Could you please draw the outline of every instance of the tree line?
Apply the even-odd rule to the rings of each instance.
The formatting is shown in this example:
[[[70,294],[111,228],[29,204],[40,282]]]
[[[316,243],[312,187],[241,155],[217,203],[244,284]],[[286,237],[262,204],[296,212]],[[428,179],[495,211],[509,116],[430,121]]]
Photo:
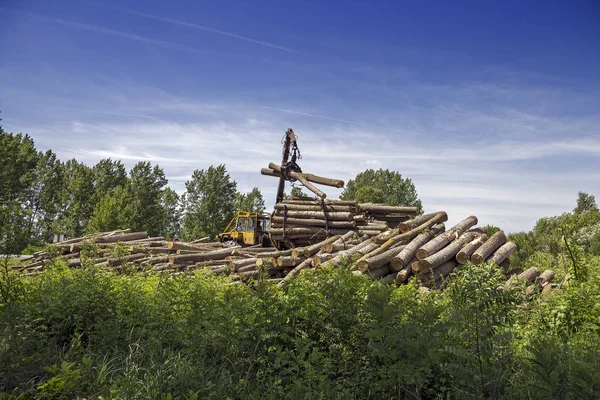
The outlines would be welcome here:
[[[181,196],[168,186],[168,181],[162,168],[147,161],[140,161],[128,171],[120,160],[104,159],[92,166],[88,166],[74,159],[62,162],[52,150],[43,152],[36,149],[32,138],[28,135],[7,133],[0,127],[0,252],[8,254],[19,253],[28,246],[38,246],[52,239],[54,235],[64,235],[68,237],[79,237],[88,233],[126,228],[138,231],[147,231],[149,235],[171,237],[178,233],[187,238],[207,236],[213,236],[226,225],[237,209],[260,212],[264,211],[264,201],[260,189],[254,188],[248,193],[238,192],[236,183],[227,172],[224,165],[194,171],[191,178],[186,184],[186,192]]]
[[[186,192],[180,195],[168,186],[168,181],[162,168],[147,161],[140,161],[127,171],[121,160],[103,159],[91,167],[74,159],[62,162],[51,149],[43,152],[36,149],[32,136],[5,132],[0,125],[0,253],[9,254],[19,253],[29,246],[41,246],[55,235],[64,235],[70,238],[96,232],[127,228],[137,231],[147,231],[150,236],[162,236],[171,238],[178,233],[183,240],[192,240],[207,236],[212,238],[224,229],[237,210],[260,212],[265,210],[264,198],[257,186],[247,193],[238,192],[236,181],[231,178],[224,165],[211,166],[206,169],[197,169],[185,184]],[[340,199],[421,207],[414,184],[396,171],[367,169],[349,181]],[[290,196],[307,196],[300,187],[292,187]]]

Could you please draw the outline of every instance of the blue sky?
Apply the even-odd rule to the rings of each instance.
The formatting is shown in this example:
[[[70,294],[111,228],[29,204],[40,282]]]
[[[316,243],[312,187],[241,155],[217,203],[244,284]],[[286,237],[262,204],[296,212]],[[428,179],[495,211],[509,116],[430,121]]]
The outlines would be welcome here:
[[[49,1],[5,0],[0,3],[0,106],[5,130],[31,134],[40,149],[53,149],[64,160],[74,157],[91,165],[105,157],[120,158],[129,167],[141,159],[162,165],[172,186],[181,193],[193,170],[224,162],[241,191],[258,185],[271,207],[277,180],[259,175],[260,168],[280,160],[280,140],[288,126],[298,133],[304,171],[347,180],[367,168],[391,168],[412,179],[427,211],[446,210],[452,223],[474,213],[482,224],[496,224],[508,231],[529,230],[538,218],[571,210],[579,190],[600,196],[600,3],[592,1],[297,1],[213,1]],[[340,191],[327,189],[329,197],[336,198]]]

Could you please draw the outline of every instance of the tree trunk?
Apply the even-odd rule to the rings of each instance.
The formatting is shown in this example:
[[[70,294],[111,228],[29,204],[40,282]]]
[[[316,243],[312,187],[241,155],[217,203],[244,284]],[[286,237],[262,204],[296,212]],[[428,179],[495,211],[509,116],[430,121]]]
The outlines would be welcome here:
[[[291,210],[286,212],[286,217],[289,218],[312,219],[328,220],[337,221],[353,221],[353,216],[351,212],[334,212],[312,211],[299,211]],[[282,217],[284,216],[284,212],[282,210],[276,212],[275,216]]]
[[[123,264],[124,263],[144,258],[147,257],[143,254],[133,254],[118,258],[109,258],[107,261],[107,265],[110,266],[118,266]]]
[[[344,181],[342,180],[322,177],[315,175],[307,173],[302,173],[290,172],[289,175],[293,178],[297,179],[301,176],[304,177],[307,181],[332,187],[340,188],[344,187]],[[269,163],[269,168],[275,172],[281,175],[281,166],[273,163]]]
[[[405,246],[399,246],[390,249],[384,252],[371,257],[367,256],[365,259],[357,261],[357,268],[361,271],[365,271],[379,268],[387,264],[405,248]]]
[[[421,273],[429,271],[438,267],[454,258],[463,246],[474,238],[478,234],[474,232],[467,232],[444,248],[426,258],[420,260],[418,268]]]
[[[372,245],[372,242],[370,240],[366,240],[345,251],[343,251],[327,262],[327,265],[335,266],[344,258],[350,259],[353,255],[361,251],[366,247]]]
[[[535,267],[530,267],[530,268],[518,275],[518,279],[522,281],[534,282],[536,278],[540,275],[540,271],[539,268]]]
[[[290,267],[294,267],[302,262],[307,258],[302,256],[297,258],[292,256],[288,256],[286,257],[280,257],[276,259],[277,261],[277,265],[279,268]]]
[[[340,238],[340,235],[335,235],[323,241],[307,247],[302,251],[302,255],[306,258],[310,257],[316,253],[324,246],[328,244],[332,243],[336,241]]]
[[[329,228],[350,229],[355,229],[357,224],[353,221],[328,221],[320,219],[289,218],[285,219],[283,216],[275,215],[271,218],[272,226],[282,227],[284,224],[284,220],[286,226],[299,226],[325,227],[328,226]]]
[[[295,204],[279,203],[274,205],[274,210],[282,212],[285,208],[289,211],[313,211],[324,212],[322,211],[331,212],[355,212],[356,207],[349,205],[343,205],[329,204],[325,203],[323,208],[320,204],[315,205]]]
[[[232,254],[236,247],[231,247],[212,251],[204,253],[195,254],[181,255],[169,256],[169,264],[179,264],[191,261],[219,260],[224,259]]]
[[[437,213],[430,213],[426,214],[420,215],[413,219],[403,222],[398,225],[398,229],[399,229],[401,233],[403,233],[407,232],[416,227],[426,222],[437,215]]]
[[[396,277],[396,282],[398,285],[402,284],[408,280],[413,273],[411,265],[411,263],[417,261],[416,258],[413,258],[413,261],[406,264],[399,272],[398,270],[398,274]]]
[[[460,222],[452,228],[434,238],[425,244],[415,252],[417,259],[422,260],[437,252],[446,246],[452,241],[457,238],[470,228],[477,224],[477,217],[471,216]]]
[[[480,247],[473,253],[471,257],[471,261],[475,264],[480,264],[486,261],[494,251],[503,245],[506,241],[506,237],[503,231],[499,231],[494,234]]]
[[[229,266],[231,271],[234,272],[239,271],[237,270],[241,267],[248,266],[252,266],[256,267],[256,258],[247,258],[249,259],[237,260],[233,260],[229,262]]]
[[[420,225],[407,232],[401,234],[399,229],[395,229],[380,235],[373,240],[378,243],[383,243],[382,245],[384,249],[399,241],[406,240],[411,240],[420,233],[425,230],[433,227],[435,225],[447,221],[447,214],[444,212],[439,212],[435,217]]]
[[[367,212],[388,214],[391,213],[411,215],[416,215],[418,211],[418,207],[400,206],[390,206],[382,204],[368,203],[362,203],[358,205],[360,210],[360,211]]]
[[[548,269],[539,275],[540,276],[535,279],[536,284],[537,284],[543,287],[552,282],[555,276],[555,272],[549,269]]]
[[[103,243],[108,243],[125,242],[142,239],[148,238],[147,232],[136,232],[132,233],[116,234],[118,235],[100,237],[96,239],[96,242]]]
[[[392,271],[388,264],[385,264],[381,266],[372,270],[367,270],[363,271],[364,274],[371,277],[375,279],[383,277],[391,273]]]
[[[392,269],[398,271],[402,270],[414,257],[415,251],[433,238],[433,233],[429,231],[420,234],[416,237],[397,255],[392,259],[391,264]]]
[[[460,250],[455,259],[461,264],[466,264],[470,259],[472,255],[477,249],[483,245],[483,244],[488,238],[487,234],[482,234],[466,245]]]
[[[512,242],[507,242],[496,250],[492,256],[490,260],[496,264],[496,265],[500,265],[504,260],[508,259],[509,256],[517,250],[517,245]]]
[[[298,265],[287,274],[282,281],[279,282],[277,286],[280,287],[285,287],[291,279],[292,279],[299,274],[302,270],[310,267],[311,265],[312,259],[306,259]]]

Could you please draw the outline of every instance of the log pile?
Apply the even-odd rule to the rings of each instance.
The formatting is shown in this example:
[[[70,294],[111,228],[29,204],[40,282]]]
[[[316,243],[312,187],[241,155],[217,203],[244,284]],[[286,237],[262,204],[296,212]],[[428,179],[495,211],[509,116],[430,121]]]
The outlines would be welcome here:
[[[439,288],[452,272],[469,261],[476,265],[485,262],[493,262],[501,268],[508,280],[527,283],[529,292],[552,290],[553,271],[541,272],[535,266],[525,271],[510,269],[508,258],[516,249],[516,244],[506,241],[506,235],[500,231],[489,237],[482,230],[475,227],[478,221],[474,215],[446,229],[447,216],[445,212],[431,213],[404,220],[394,228],[374,229],[372,221],[357,221],[356,216],[365,216],[367,211],[375,215],[399,214],[398,209],[381,208],[349,202],[331,201],[326,204],[326,211],[319,214],[337,215],[339,219],[327,220],[313,217],[315,203],[305,200],[290,200],[275,207],[273,235],[283,230],[277,226],[278,213],[290,206],[289,212],[309,213],[310,219],[304,214],[287,215],[289,219],[307,221],[287,228],[304,244],[287,250],[279,250],[275,248],[229,246],[203,240],[190,243],[170,242],[161,237],[150,237],[144,232],[132,232],[128,230],[101,233],[62,242],[53,246],[59,257],[71,268],[81,268],[82,264],[95,266],[111,272],[130,271],[143,271],[153,273],[184,274],[200,269],[219,275],[229,275],[233,280],[244,281],[263,279],[277,281],[279,286],[284,287],[295,277],[308,270],[325,266],[350,268],[356,274],[364,275],[391,284],[404,284],[414,277],[424,290]],[[25,275],[39,275],[51,262],[51,251],[42,251],[23,259],[23,264],[15,267]],[[314,220],[343,223],[342,227],[329,228],[329,235],[320,233],[305,237],[302,231],[293,231],[297,227],[315,228]],[[403,213],[407,214],[413,210],[405,209]]]
[[[284,200],[280,203],[276,204],[271,219],[271,236],[274,241],[282,242],[291,247],[300,247],[319,242],[328,237],[338,234],[342,235],[349,231],[353,231],[358,235],[376,236],[391,228],[396,228],[400,223],[408,221],[418,213],[417,207],[391,206],[369,203],[358,203],[354,201],[306,199],[293,198]]]

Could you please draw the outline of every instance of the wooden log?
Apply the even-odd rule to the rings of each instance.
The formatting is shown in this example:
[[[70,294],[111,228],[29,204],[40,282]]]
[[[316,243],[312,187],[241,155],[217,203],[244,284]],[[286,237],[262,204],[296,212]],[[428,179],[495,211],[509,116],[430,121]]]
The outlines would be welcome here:
[[[413,273],[411,265],[412,262],[417,262],[416,258],[413,258],[413,261],[409,262],[399,271],[398,270],[398,274],[396,277],[396,284],[400,285],[401,284],[405,283],[410,277]]]
[[[437,236],[419,248],[415,253],[417,259],[422,260],[437,252],[446,246],[452,241],[457,238],[470,228],[478,223],[478,221],[476,216],[470,216],[457,224],[449,230]]]
[[[333,258],[326,263],[326,265],[333,266],[337,266],[343,258],[349,259],[356,254],[362,251],[366,247],[374,245],[370,240],[366,240],[345,251],[339,253]]]
[[[393,270],[398,271],[402,270],[414,257],[416,250],[418,249],[433,238],[436,231],[432,229],[431,231],[427,231],[422,233],[418,235],[413,239],[410,242],[400,253],[393,258],[391,262],[391,266]]]
[[[229,267],[232,272],[237,272],[240,267],[249,266],[256,266],[256,258],[249,258],[247,259],[237,260],[233,260],[229,262]]]
[[[210,251],[210,249],[205,247],[202,247],[202,245],[192,245],[187,243],[177,242],[169,242],[166,247],[170,250],[186,250],[200,252],[206,251]]]
[[[324,246],[328,244],[333,243],[339,239],[341,235],[335,235],[323,241],[307,247],[302,251],[302,255],[306,258],[310,257],[316,253]]]
[[[552,282],[555,276],[555,274],[553,270],[547,269],[536,278],[535,281],[536,284],[542,286],[542,287]]]
[[[346,205],[351,206],[357,208],[357,202],[353,200],[334,200],[332,199],[320,200],[312,198],[305,199],[301,199],[294,197],[296,198],[286,199],[282,200],[280,204],[289,204],[312,205],[320,205],[322,201],[327,205]]]
[[[312,205],[304,204],[294,204],[278,203],[274,205],[274,209],[280,212],[286,209],[289,211],[299,211],[338,212],[354,212],[357,207],[350,205],[344,205],[330,204],[324,203],[323,206],[319,204]]]
[[[369,256],[357,262],[357,269],[361,271],[365,271],[379,268],[387,264],[406,247],[402,245],[395,247],[391,248],[384,252],[370,257]]]
[[[237,247],[231,247],[212,251],[203,253],[182,255],[175,255],[169,256],[169,265],[184,263],[190,261],[195,261],[218,260],[223,259],[231,255],[236,248]]]
[[[293,249],[290,249],[281,251],[278,250],[270,252],[259,253],[255,254],[256,258],[270,258],[284,256],[288,256],[292,254]]]
[[[306,173],[302,173],[290,172],[289,174],[292,178],[297,179],[301,176],[305,179],[310,182],[321,184],[327,186],[333,187],[340,188],[344,187],[344,181],[342,180],[322,177],[312,174]],[[281,174],[281,166],[274,163],[269,163],[269,168],[277,173]]]
[[[122,265],[124,263],[144,258],[147,257],[143,254],[132,254],[130,255],[125,256],[118,258],[109,258],[107,261],[107,265],[111,267],[118,266]]]
[[[517,245],[512,242],[507,242],[497,249],[491,257],[490,261],[496,264],[496,265],[500,265],[504,260],[508,259],[509,256],[517,250]]]
[[[488,238],[486,233],[480,235],[470,242],[463,247],[459,252],[456,257],[457,262],[461,264],[466,264],[470,259],[472,255],[477,249],[483,245],[483,244]]]
[[[446,277],[455,269],[458,264],[455,260],[449,260],[442,264],[434,270],[430,270],[425,272],[421,272],[419,276],[419,280],[422,284],[427,285],[431,285],[438,286],[434,284],[440,281]]]
[[[373,239],[375,242],[380,243],[384,246],[384,249],[390,246],[398,241],[406,240],[410,240],[426,229],[429,229],[435,225],[447,221],[447,214],[444,212],[438,212],[435,217],[429,220],[407,232],[401,233],[397,228],[387,232],[385,232]]]
[[[394,271],[381,278],[381,282],[383,282],[389,284],[396,283],[396,279],[399,272],[400,271]]]
[[[317,254],[312,257],[311,266],[315,268],[319,266],[323,263],[333,258],[334,257],[332,254],[328,253],[319,253],[321,254]]]
[[[322,246],[321,250],[325,252],[329,253],[333,252],[336,245],[340,245],[343,247],[337,249],[345,249],[350,240],[357,237],[356,233],[352,231],[348,231],[347,233],[341,236],[336,240],[335,241],[330,243],[326,243]]]
[[[370,203],[358,203],[359,210],[364,212],[379,213],[384,213],[382,214],[391,213],[398,213],[416,215],[418,212],[418,207],[404,206],[390,206],[382,204]]]
[[[275,227],[282,227],[283,225],[291,227],[298,226],[327,227],[331,228],[344,229],[354,229],[358,225],[353,221],[327,221],[323,219],[315,219],[293,218],[289,218],[285,219],[284,217],[275,215],[271,218],[272,226]]]
[[[143,247],[131,246],[129,249],[132,254],[170,254],[174,252],[167,248],[149,247]]]
[[[283,267],[294,267],[302,262],[307,258],[302,256],[300,257],[286,256],[288,257],[278,257],[276,260],[278,267],[282,268]]]
[[[435,253],[419,261],[418,269],[421,273],[429,271],[438,267],[454,258],[464,245],[474,239],[477,233],[473,232],[466,232],[448,245]]]
[[[508,271],[505,275],[507,279],[511,277],[512,276],[518,275],[522,273],[523,271],[523,270],[519,268],[515,268],[513,269]]]
[[[523,281],[534,282],[536,278],[540,275],[541,272],[540,272],[539,268],[535,267],[530,267],[525,271],[518,275],[518,280]]]
[[[418,226],[426,222],[432,218],[436,216],[437,213],[429,213],[427,214],[420,215],[412,219],[408,220],[399,224],[398,228],[401,233],[405,233]]]
[[[371,278],[376,279],[381,278],[391,273],[392,271],[388,264],[385,264],[381,266],[372,270],[367,270],[363,271],[364,274],[371,277]]]
[[[494,234],[481,246],[473,253],[471,257],[471,261],[475,264],[480,264],[486,261],[494,251],[506,243],[506,237],[503,231],[499,231]]]
[[[294,237],[316,237],[319,235],[326,237],[328,236],[325,228],[313,227],[294,227],[285,229],[285,236]],[[272,236],[277,236],[284,237],[284,228],[272,228],[270,232]],[[330,229],[329,232],[330,235],[342,235],[348,231],[344,229]]]
[[[97,238],[95,242],[104,243],[108,243],[125,242],[142,239],[148,238],[147,232],[135,232],[133,233],[128,233],[118,234],[111,236],[105,236]]]
[[[290,280],[297,276],[303,270],[307,268],[310,268],[312,260],[311,258],[305,260],[298,265],[294,268],[285,276],[283,280],[279,282],[277,286],[280,287],[284,287],[288,284]]]
[[[312,219],[316,219],[336,221],[353,221],[353,214],[350,212],[334,212],[312,211],[298,211],[292,210],[286,212],[287,218]],[[277,211],[274,216],[283,217],[284,215],[282,211]]]

